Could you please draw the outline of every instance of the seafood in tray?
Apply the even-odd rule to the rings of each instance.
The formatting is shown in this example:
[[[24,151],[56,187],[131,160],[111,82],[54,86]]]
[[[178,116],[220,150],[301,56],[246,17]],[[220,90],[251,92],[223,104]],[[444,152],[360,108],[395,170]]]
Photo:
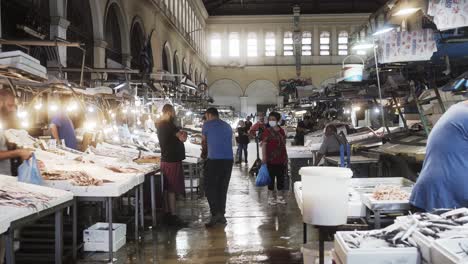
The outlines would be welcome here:
[[[30,191],[17,186],[2,185],[4,186],[0,186],[0,206],[23,207],[27,207],[37,209],[37,205],[47,206],[48,201],[52,199],[50,196],[43,194]]]
[[[388,185],[378,185],[374,190],[372,194],[372,198],[379,201],[386,201],[388,200],[393,201],[399,201],[408,200],[410,195],[408,192],[402,189],[398,186]]]
[[[112,181],[97,179],[82,171],[45,171],[47,172],[42,172],[42,175],[45,180],[69,180],[71,181],[73,185],[80,186],[100,186],[104,184],[105,183],[109,183]]]

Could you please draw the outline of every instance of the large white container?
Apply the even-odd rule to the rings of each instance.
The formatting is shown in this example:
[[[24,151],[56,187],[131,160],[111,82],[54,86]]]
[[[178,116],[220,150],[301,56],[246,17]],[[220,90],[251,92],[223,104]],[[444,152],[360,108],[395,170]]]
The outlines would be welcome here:
[[[354,55],[350,55],[343,60],[343,67],[342,65],[344,81],[349,82],[361,82],[363,78],[364,62],[361,57]],[[345,64],[345,61],[351,57],[355,57],[361,60],[363,64]]]
[[[303,223],[321,226],[337,226],[346,224],[348,213],[348,191],[349,181],[353,174],[351,170],[347,168],[331,167],[302,167],[299,172],[302,177]]]
[[[350,248],[344,240],[342,236],[347,233],[354,233],[352,232],[337,232],[335,235],[335,253],[343,264],[398,264],[420,264],[421,262],[420,256],[417,248],[412,247],[410,248],[376,248],[360,249]],[[366,233],[366,231],[353,231],[360,233]]]
[[[433,264],[453,264],[468,263],[468,255],[461,252],[463,252],[460,246],[464,246],[465,248],[468,243],[468,238],[460,238],[458,239],[444,239],[436,240],[433,245],[431,249],[431,255],[432,259],[431,260]]]
[[[109,233],[108,229],[109,225],[108,223],[97,223],[83,231],[84,251],[90,251],[109,252]],[[113,251],[115,252],[121,248],[126,242],[126,224],[112,223],[113,231]]]

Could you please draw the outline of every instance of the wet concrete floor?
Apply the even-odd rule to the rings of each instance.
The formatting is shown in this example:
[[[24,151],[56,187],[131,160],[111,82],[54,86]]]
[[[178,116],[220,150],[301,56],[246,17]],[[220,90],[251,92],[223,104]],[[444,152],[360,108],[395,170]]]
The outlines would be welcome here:
[[[180,263],[268,263],[289,264],[302,263],[302,255],[300,251],[302,244],[302,217],[298,208],[293,194],[288,194],[286,205],[268,205],[266,187],[262,188],[255,187],[254,178],[248,176],[248,167],[235,165],[233,171],[229,188],[226,217],[229,224],[209,229],[205,228],[204,223],[209,217],[209,208],[205,198],[191,201],[190,199],[179,201],[179,213],[184,220],[190,222],[190,227],[178,230],[161,225],[157,227],[156,232],[150,231],[145,232],[140,243],[136,244],[132,240],[132,236],[128,235],[127,244],[115,254],[116,263],[161,263],[165,264]],[[106,258],[107,254],[89,254],[79,263],[99,263]]]

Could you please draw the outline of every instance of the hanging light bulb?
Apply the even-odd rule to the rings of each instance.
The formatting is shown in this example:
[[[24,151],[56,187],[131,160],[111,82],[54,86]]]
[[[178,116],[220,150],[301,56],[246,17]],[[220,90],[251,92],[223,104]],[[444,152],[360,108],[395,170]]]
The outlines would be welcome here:
[[[4,129],[3,128],[3,123],[0,122],[0,130]]]
[[[21,127],[24,128],[28,128],[29,126],[29,122],[27,121],[22,121],[21,123]]]
[[[93,113],[95,110],[93,106],[89,106],[87,110],[88,110],[89,113]]]
[[[69,112],[73,112],[77,110],[78,109],[78,105],[77,102],[73,101],[67,106],[66,111]]]

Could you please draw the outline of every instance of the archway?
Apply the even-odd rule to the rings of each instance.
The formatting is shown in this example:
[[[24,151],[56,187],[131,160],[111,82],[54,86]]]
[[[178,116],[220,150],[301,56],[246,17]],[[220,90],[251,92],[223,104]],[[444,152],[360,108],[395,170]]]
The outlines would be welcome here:
[[[164,71],[171,72],[171,73],[173,72],[172,67],[171,53],[171,49],[169,44],[170,43],[166,42],[163,49],[162,54],[162,67]]]
[[[240,98],[243,93],[241,86],[233,80],[229,79],[221,79],[214,82],[208,89],[208,93],[214,100],[214,105],[225,105],[234,107],[239,112],[241,107]]]
[[[176,74],[180,74],[181,72],[180,68],[180,64],[177,51],[174,53],[173,62],[173,73]]]
[[[104,36],[107,44],[106,51],[106,65],[111,68],[117,65],[113,65],[112,61],[123,65],[127,64],[124,60],[123,54],[130,55],[129,40],[130,39],[127,25],[124,13],[120,6],[116,0],[111,0],[108,4],[105,17],[105,31]]]
[[[85,59],[85,66],[93,68],[94,64],[94,37],[93,20],[91,6],[89,1],[75,0],[67,0],[67,19],[69,20],[70,24],[67,29],[67,40],[72,42],[76,41],[77,42],[84,43],[84,48],[86,52]],[[70,46],[67,50],[67,67],[74,68],[81,68],[82,60],[82,50]],[[72,81],[79,83],[81,73],[73,73],[71,72],[67,74],[67,78]],[[92,74],[88,73],[84,73],[84,81],[90,80]]]
[[[140,69],[142,65],[141,52],[145,44],[145,32],[143,28],[141,19],[138,16],[134,18],[133,22],[130,37],[131,35],[130,47],[131,45],[131,54],[132,58],[131,63],[131,68],[134,69]]]
[[[271,81],[267,80],[255,80],[249,84],[244,95],[248,97],[247,102],[247,109],[248,113],[257,113],[257,105],[277,105],[277,97],[279,94],[279,90]]]

